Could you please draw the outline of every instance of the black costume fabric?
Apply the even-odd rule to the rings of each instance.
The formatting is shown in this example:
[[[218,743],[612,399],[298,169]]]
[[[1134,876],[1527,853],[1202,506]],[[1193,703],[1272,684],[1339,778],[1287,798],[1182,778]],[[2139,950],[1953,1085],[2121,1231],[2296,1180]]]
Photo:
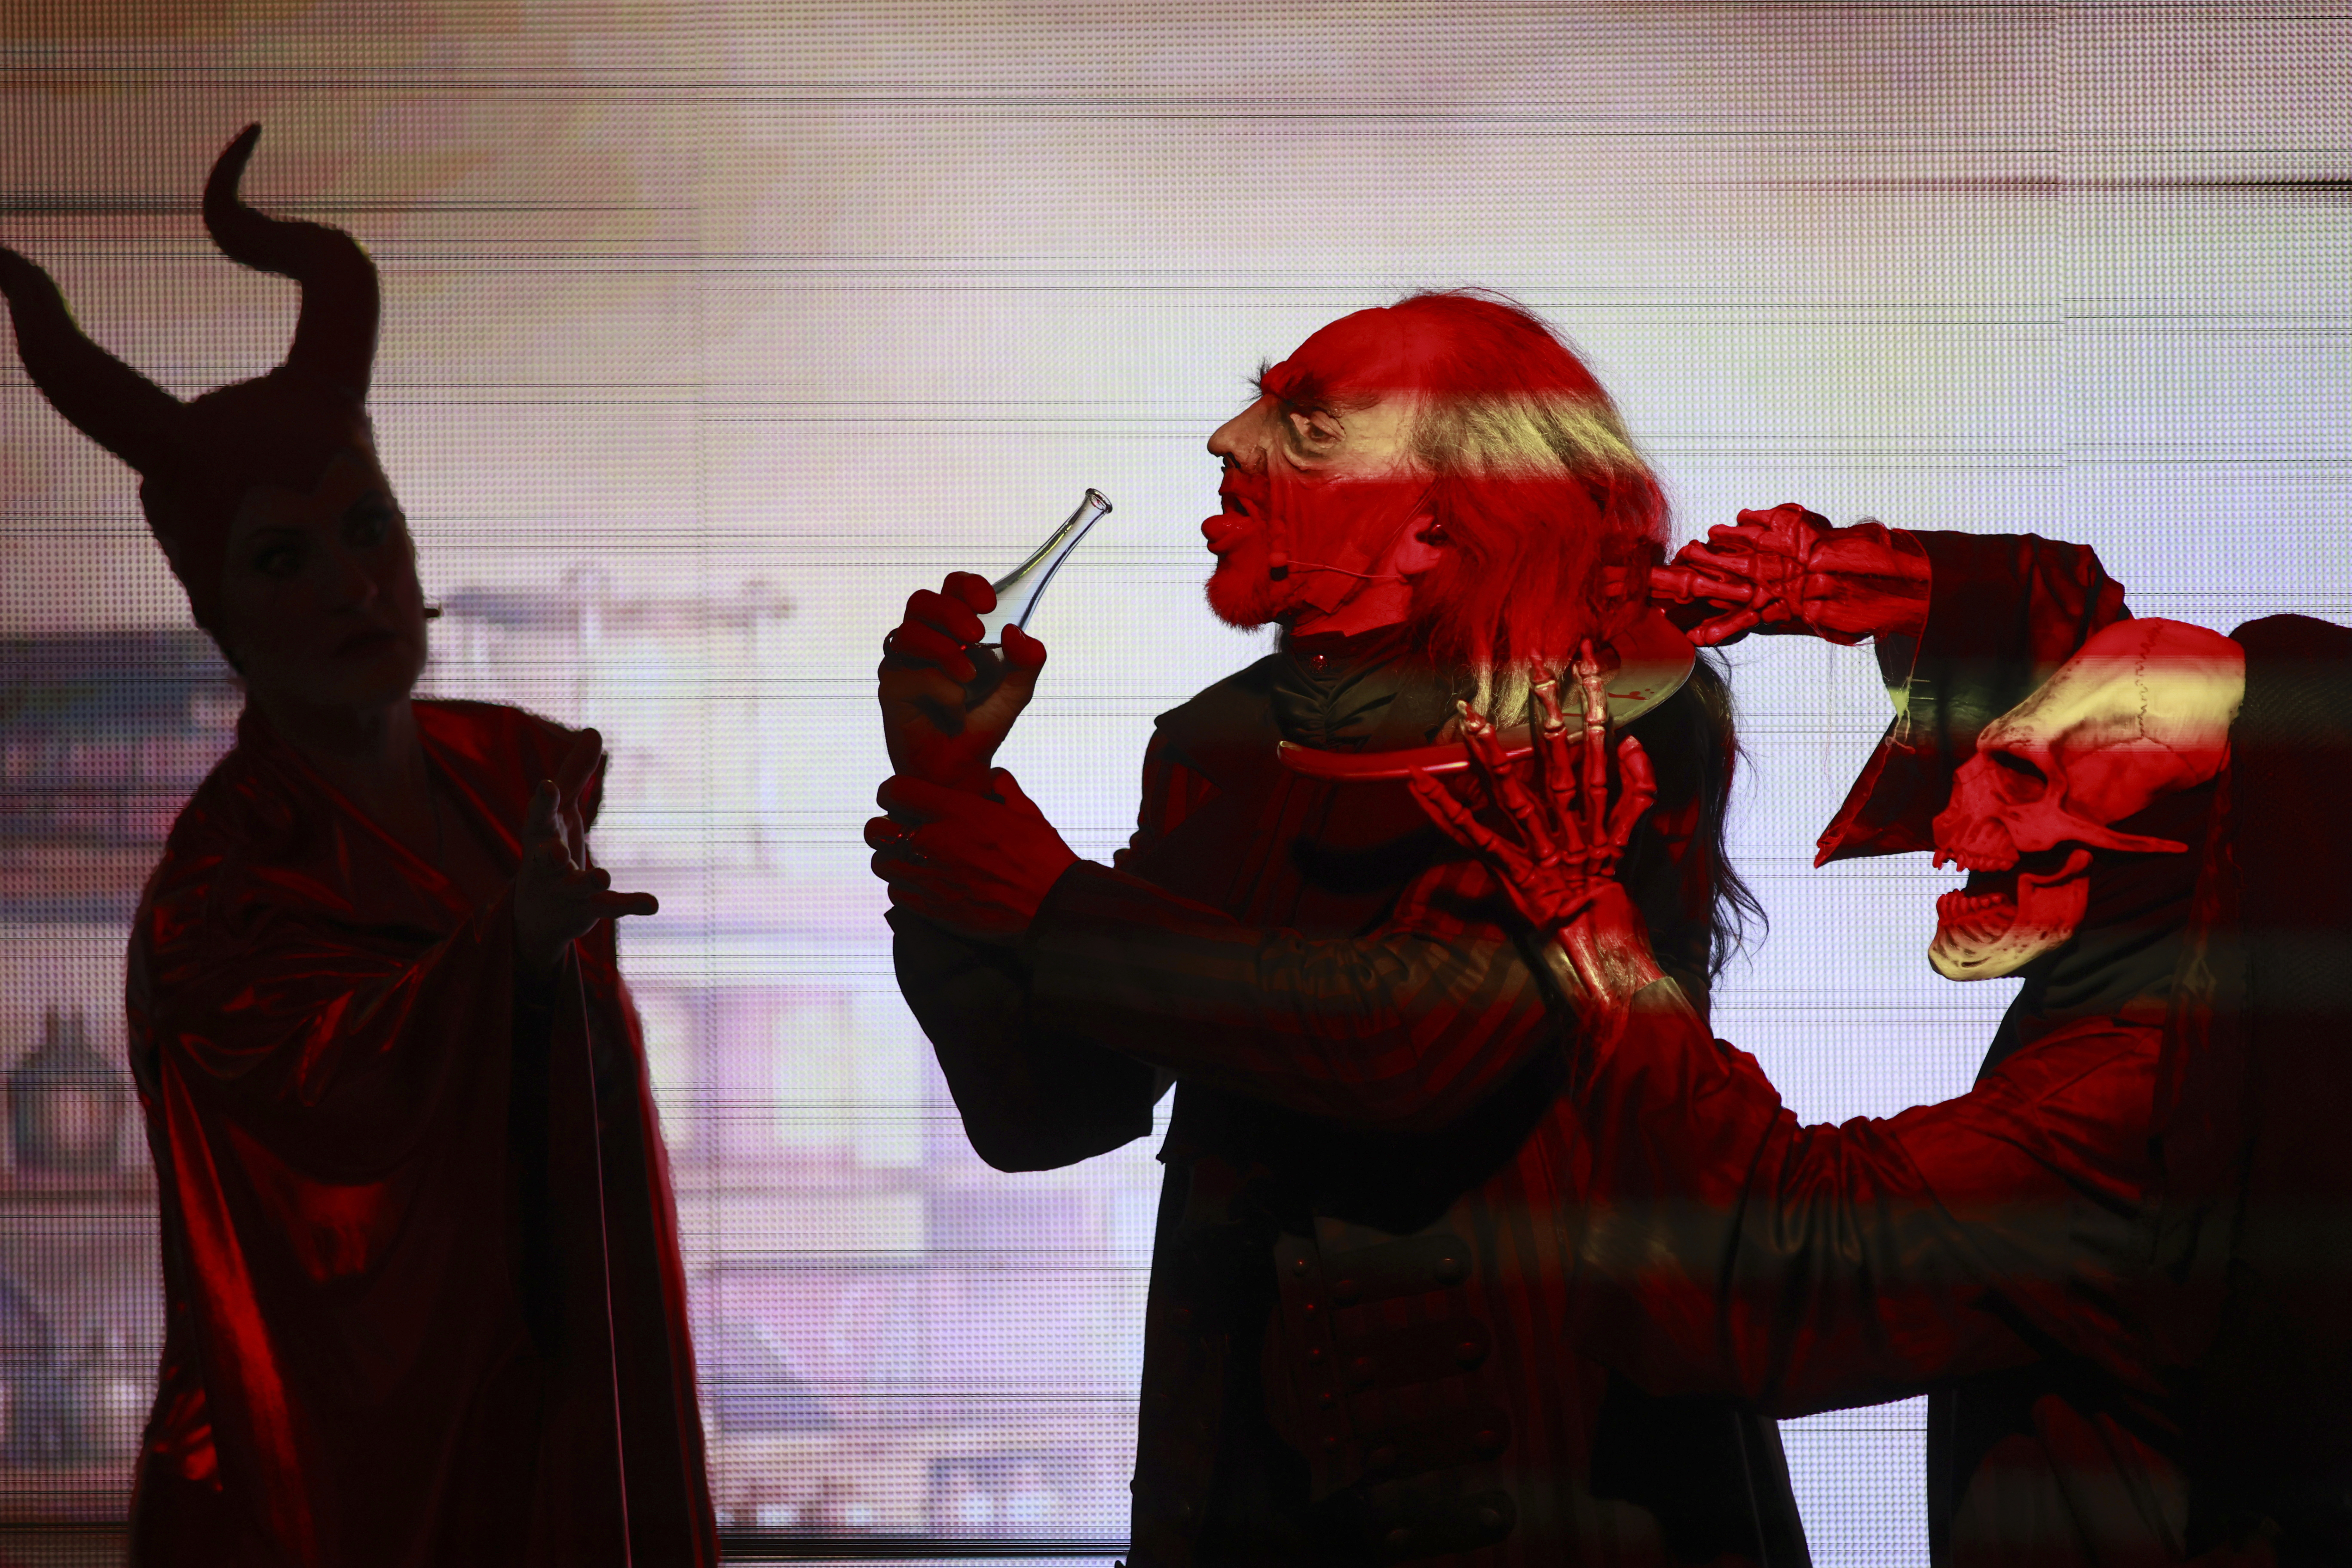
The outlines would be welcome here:
[[[1593,1192],[1578,1237],[1577,1343],[1657,1389],[1748,1398],[1786,1415],[1929,1392],[1927,1500],[1934,1561],[1944,1565],[2337,1563],[2352,1558],[2347,1438],[2352,1436],[2352,1163],[2342,1156],[2347,1078],[2344,837],[2325,815],[2352,749],[2352,633],[2295,616],[2240,627],[2248,682],[2229,768],[2214,784],[2164,799],[2124,826],[2190,843],[2185,856],[2100,856],[2086,921],[2073,942],[2032,964],[1970,1095],[1884,1120],[1800,1127],[1751,1058],[1716,1040],[1664,985],[1643,994],[1622,1036],[1580,1058],[1573,1092],[1594,1153]],[[1927,534],[1936,600],[1919,643],[1889,661],[1902,714],[1824,841],[1825,857],[1921,842],[1983,723],[2020,700],[2082,639],[2122,613],[2122,595],[2087,551],[2046,541]]]
[[[2231,634],[2247,654],[2247,697],[2232,732],[2226,833],[2216,837],[2199,893],[2200,929],[2186,964],[2173,1020],[2163,1142],[2165,1220],[2157,1258],[2179,1289],[2168,1300],[2175,1353],[2191,1363],[2193,1531],[2202,1540],[2274,1533],[2283,1563],[2352,1563],[2352,839],[2341,819],[2347,780],[2352,778],[2352,630],[2284,615],[2249,623]]]
[[[1580,1143],[1560,1096],[1569,1044],[1490,876],[1429,826],[1402,784],[1334,786],[1280,768],[1276,740],[1386,749],[1426,742],[1448,716],[1453,684],[1370,639],[1279,651],[1162,716],[1147,759],[1139,831],[1114,869],[1080,863],[1058,882],[1017,953],[967,945],[918,918],[893,911],[900,984],[934,1044],[976,1149],[1006,1170],[1064,1164],[1145,1134],[1166,1079],[1177,1080],[1147,1321],[1132,1554],[1137,1568],[1432,1561],[1465,1563],[1801,1563],[1805,1552],[1774,1427],[1717,1401],[1654,1399],[1566,1348],[1566,1263],[1552,1216],[1580,1201]],[[1680,697],[1643,721],[1671,727]]]

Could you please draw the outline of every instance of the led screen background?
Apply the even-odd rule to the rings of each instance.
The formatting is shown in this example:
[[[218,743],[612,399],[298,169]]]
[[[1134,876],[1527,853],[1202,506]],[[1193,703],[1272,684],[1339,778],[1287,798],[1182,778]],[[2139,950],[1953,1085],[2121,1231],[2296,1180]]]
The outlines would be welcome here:
[[[906,594],[954,568],[1003,572],[1095,485],[1118,506],[1056,581],[1033,625],[1053,651],[1042,694],[1003,757],[1083,854],[1106,858],[1127,832],[1150,718],[1261,650],[1203,607],[1198,520],[1216,503],[1204,436],[1244,400],[1251,374],[1330,317],[1430,285],[1499,288],[1539,310],[1587,354],[1672,490],[1680,538],[1783,499],[1907,527],[2042,532],[2095,543],[2138,609],[2220,627],[2279,609],[2347,619],[2347,24],[2297,9],[2014,5],[796,5],[709,4],[9,4],[0,19],[0,237],[48,266],[99,339],[183,395],[262,371],[285,351],[293,292],[214,253],[194,211],[209,159],[247,121],[268,127],[247,186],[258,205],[348,226],[383,271],[386,326],[372,407],[437,601],[431,692],[505,699],[606,731],[614,765],[599,853],[665,910],[624,933],[677,1170],[722,1519],[742,1531],[1117,1541],[1158,1172],[1149,1141],[1068,1171],[1006,1177],[974,1159],[897,991],[858,829],[885,767],[870,701],[872,660]],[[0,1067],[75,1030],[119,1058],[121,934],[171,810],[226,741],[237,701],[140,525],[131,476],[50,413],[9,356],[0,374]],[[1752,638],[1732,657],[1748,749],[1735,847],[1773,927],[1717,994],[1717,1031],[1757,1054],[1806,1119],[1882,1113],[1964,1089],[2011,987],[1941,983],[1921,959],[1942,875],[1918,858],[1811,870],[1810,847],[1888,715],[1868,651]],[[20,1167],[0,1191],[0,1508],[26,1520],[115,1510],[160,1325],[146,1156],[126,1126],[118,1173],[61,1179]],[[1918,1406],[1906,1404],[1784,1426],[1819,1562],[1924,1563]]]

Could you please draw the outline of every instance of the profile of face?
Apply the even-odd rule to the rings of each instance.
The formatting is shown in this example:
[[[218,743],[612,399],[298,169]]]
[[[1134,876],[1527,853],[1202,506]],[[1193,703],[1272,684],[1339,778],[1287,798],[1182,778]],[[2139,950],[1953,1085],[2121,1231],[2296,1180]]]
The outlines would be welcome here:
[[[1393,372],[1399,347],[1381,310],[1367,310],[1326,326],[1260,378],[1260,396],[1211,436],[1207,449],[1223,461],[1219,512],[1203,521],[1202,534],[1216,563],[1206,589],[1211,609],[1228,624],[1246,629],[1302,613],[1328,616],[1369,593],[1389,592],[1402,606],[1406,584],[1438,559],[1423,502],[1430,479],[1412,460],[1410,439],[1414,400],[1408,380]]]
[[[320,710],[353,711],[383,708],[407,696],[425,666],[426,641],[423,596],[405,521],[364,436],[336,454],[309,492],[264,484],[246,491],[231,525],[219,608],[222,637],[251,690],[261,700]]]
[[[2122,621],[2097,633],[2027,700],[1984,729],[1974,756],[1957,772],[1949,804],[1933,823],[1937,867],[1950,861],[1970,873],[1966,887],[1940,897],[1930,963],[1946,978],[1967,980],[2005,976],[2073,939],[2085,917],[2098,854],[2186,854],[2182,842],[2122,831],[2118,826],[2166,796],[2206,784],[2228,763],[2230,731],[2244,692],[2244,651],[2230,638],[2192,625],[2150,618]]]

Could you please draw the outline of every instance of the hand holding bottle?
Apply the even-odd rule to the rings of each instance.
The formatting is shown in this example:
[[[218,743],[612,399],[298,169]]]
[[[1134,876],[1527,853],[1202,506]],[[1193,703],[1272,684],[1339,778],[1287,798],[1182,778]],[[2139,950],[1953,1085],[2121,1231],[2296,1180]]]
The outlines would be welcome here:
[[[894,773],[986,794],[993,758],[1013,722],[1031,700],[1046,654],[1045,646],[1013,624],[1003,626],[1002,648],[985,646],[982,616],[997,608],[997,595],[987,580],[971,573],[950,573],[938,592],[919,591],[909,597],[901,623],[886,637],[877,681],[886,741]]]

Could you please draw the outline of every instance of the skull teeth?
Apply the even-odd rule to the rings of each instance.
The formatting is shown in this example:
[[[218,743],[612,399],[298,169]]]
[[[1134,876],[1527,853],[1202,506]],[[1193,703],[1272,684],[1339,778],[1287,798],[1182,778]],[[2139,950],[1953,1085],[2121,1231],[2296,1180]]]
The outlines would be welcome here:
[[[1972,946],[1983,946],[2000,938],[2012,926],[2018,915],[2014,900],[2007,890],[1992,889],[1974,893],[1956,889],[1940,896],[1936,903],[1939,924],[1953,937]]]

